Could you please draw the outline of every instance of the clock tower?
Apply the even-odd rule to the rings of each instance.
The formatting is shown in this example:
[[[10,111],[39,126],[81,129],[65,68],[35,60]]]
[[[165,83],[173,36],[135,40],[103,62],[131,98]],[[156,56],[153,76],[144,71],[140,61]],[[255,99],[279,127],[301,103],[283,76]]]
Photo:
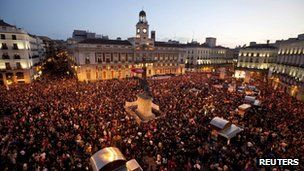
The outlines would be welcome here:
[[[137,24],[136,25],[136,38],[141,40],[141,42],[146,42],[149,38],[149,26],[146,18],[146,14],[144,10],[140,11],[139,16],[139,20]]]

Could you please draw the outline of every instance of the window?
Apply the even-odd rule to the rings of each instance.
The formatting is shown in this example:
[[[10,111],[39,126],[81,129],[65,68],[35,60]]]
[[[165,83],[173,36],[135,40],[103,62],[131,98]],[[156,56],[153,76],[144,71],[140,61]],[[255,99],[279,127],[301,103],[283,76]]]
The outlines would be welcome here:
[[[6,73],[5,76],[6,74],[6,79],[12,79],[13,77],[13,73]]]
[[[17,79],[24,79],[24,73],[22,72],[17,72],[16,75]]]
[[[2,48],[0,48],[4,50],[8,49],[7,44],[6,43],[2,43]]]
[[[10,59],[9,55],[7,54],[9,53],[3,53],[2,55],[2,59]]]
[[[20,55],[19,54],[15,54],[14,57],[14,59],[20,59]]]
[[[11,70],[11,67],[9,62],[5,63],[5,65],[7,70]]]
[[[85,64],[90,64],[90,59],[91,58],[87,57],[85,59]]]
[[[96,53],[96,55],[95,62],[100,63],[102,63],[102,53]]]
[[[16,35],[12,35],[12,40],[17,40]]]
[[[18,69],[22,69],[20,62],[16,62],[16,68]]]
[[[3,34],[1,34],[1,39],[5,39],[5,35]]]
[[[13,44],[13,49],[16,50],[18,50],[18,47],[16,43]]]
[[[103,62],[107,61],[105,59],[105,54],[103,54]]]

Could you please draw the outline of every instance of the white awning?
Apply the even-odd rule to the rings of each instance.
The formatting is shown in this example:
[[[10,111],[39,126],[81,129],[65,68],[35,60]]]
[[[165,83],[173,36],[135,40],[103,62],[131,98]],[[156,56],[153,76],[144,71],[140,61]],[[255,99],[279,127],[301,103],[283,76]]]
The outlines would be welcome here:
[[[219,134],[220,135],[228,139],[231,139],[232,138],[242,131],[243,131],[241,128],[233,124],[231,125],[229,125],[231,126],[225,129],[220,131]]]
[[[136,171],[134,170],[139,171],[143,171],[143,170],[136,160],[134,159],[130,159],[132,160],[129,160],[126,164],[127,169],[131,171]]]
[[[251,106],[250,104],[243,104],[238,107],[240,110],[244,110],[244,111],[252,107]]]
[[[230,122],[222,118],[216,117],[214,118],[210,121],[210,124],[220,129],[224,129],[226,127],[230,124]]]
[[[102,148],[104,149],[100,150],[93,155],[91,156],[90,160],[92,167],[92,168],[94,171],[107,170],[114,170],[125,165],[126,164],[126,160],[125,158],[119,149],[115,147],[109,147],[105,148]]]
[[[253,103],[255,101],[256,97],[254,96],[245,96],[245,101],[248,101]]]
[[[261,105],[261,101],[259,100],[255,100],[254,103],[255,106],[260,106]]]

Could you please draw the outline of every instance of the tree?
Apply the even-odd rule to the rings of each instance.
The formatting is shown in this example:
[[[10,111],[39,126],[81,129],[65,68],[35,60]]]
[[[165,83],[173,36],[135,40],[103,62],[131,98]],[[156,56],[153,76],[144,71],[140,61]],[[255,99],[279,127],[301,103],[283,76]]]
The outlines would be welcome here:
[[[70,57],[66,51],[59,51],[54,57],[50,57],[43,63],[42,68],[42,77],[51,78],[55,78],[53,79],[60,78],[72,78],[76,76],[76,73],[73,67],[74,62],[71,57]]]

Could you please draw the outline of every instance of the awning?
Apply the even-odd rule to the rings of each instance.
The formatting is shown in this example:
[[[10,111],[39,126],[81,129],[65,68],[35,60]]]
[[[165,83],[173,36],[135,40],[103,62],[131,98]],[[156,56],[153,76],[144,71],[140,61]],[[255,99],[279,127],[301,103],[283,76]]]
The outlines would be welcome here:
[[[244,110],[244,111],[252,107],[251,106],[250,104],[243,104],[238,107],[240,110]]]
[[[245,96],[245,101],[248,101],[253,103],[255,101],[256,97],[252,96]]]
[[[96,171],[103,171],[114,170],[125,165],[126,164],[126,160],[124,156],[118,148],[114,147],[109,147],[105,148],[102,148],[104,149],[100,150],[93,155],[91,156],[90,160],[92,167],[93,170]]]
[[[144,72],[145,71],[141,68],[134,68],[130,70],[132,71],[132,72],[140,74]]]
[[[227,127],[229,127],[230,123],[230,122],[222,118],[216,117],[212,119],[210,123],[212,125],[216,127],[216,128],[223,129]]]
[[[255,106],[260,106],[261,105],[261,101],[259,100],[255,100],[254,103]]]
[[[126,163],[126,165],[128,170],[133,171],[143,171],[143,170],[136,160],[134,159],[131,160]]]
[[[233,124],[231,125],[229,125],[231,126],[225,129],[220,131],[219,134],[220,135],[228,139],[231,139],[232,138],[242,131],[243,131],[241,128]]]

